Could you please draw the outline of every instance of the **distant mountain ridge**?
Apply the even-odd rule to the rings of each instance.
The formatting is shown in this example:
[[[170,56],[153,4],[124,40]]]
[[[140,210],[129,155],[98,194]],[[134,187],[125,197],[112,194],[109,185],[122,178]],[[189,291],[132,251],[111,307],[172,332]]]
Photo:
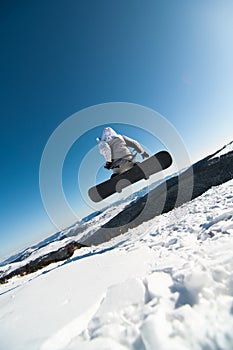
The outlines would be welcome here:
[[[112,206],[111,204],[103,209],[92,213],[86,216],[80,220],[68,227],[61,231],[55,233],[39,242],[12,255],[0,263],[0,267],[1,267],[7,264],[19,262],[24,260],[28,258],[33,253],[53,242],[65,240],[67,238],[71,237],[75,237],[87,230],[88,226],[92,225],[94,219],[98,219],[98,215],[99,216],[110,209]],[[118,206],[126,203],[126,206],[134,202],[138,198],[145,195],[148,191],[148,187],[146,187],[132,194],[126,198],[118,201],[114,203],[114,206]],[[156,187],[157,182],[151,185]]]

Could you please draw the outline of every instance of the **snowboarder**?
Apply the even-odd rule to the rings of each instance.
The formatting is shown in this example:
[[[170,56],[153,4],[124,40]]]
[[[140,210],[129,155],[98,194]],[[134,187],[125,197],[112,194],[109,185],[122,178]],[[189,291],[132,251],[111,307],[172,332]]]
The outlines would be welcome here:
[[[105,168],[113,171],[112,177],[118,174],[120,174],[133,167],[135,163],[136,154],[140,153],[143,159],[149,157],[149,155],[137,141],[128,137],[124,135],[117,134],[111,127],[106,127],[103,131],[101,139],[97,138],[100,154],[104,156],[106,161]],[[129,148],[129,147],[134,149],[137,152],[133,154]]]

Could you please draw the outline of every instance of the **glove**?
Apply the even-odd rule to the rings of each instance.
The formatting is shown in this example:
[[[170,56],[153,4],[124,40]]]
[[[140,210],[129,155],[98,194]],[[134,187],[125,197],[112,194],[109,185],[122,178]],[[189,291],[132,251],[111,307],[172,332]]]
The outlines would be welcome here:
[[[148,153],[144,151],[141,155],[143,159],[150,157],[149,156],[149,154]]]
[[[112,165],[112,162],[106,162],[105,166],[103,167],[106,169],[110,170]]]

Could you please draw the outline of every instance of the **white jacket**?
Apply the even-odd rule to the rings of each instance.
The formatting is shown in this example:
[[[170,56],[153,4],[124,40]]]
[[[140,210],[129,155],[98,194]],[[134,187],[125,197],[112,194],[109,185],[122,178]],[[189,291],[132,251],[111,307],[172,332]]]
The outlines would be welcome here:
[[[112,128],[109,127],[104,129],[101,140],[99,140],[99,150],[101,154],[105,157],[106,162],[109,162],[114,161],[118,159],[122,159],[122,158],[126,159],[131,157],[131,152],[129,148],[130,147],[136,150],[140,154],[144,152],[144,150],[142,146],[137,141],[126,136],[117,134]]]

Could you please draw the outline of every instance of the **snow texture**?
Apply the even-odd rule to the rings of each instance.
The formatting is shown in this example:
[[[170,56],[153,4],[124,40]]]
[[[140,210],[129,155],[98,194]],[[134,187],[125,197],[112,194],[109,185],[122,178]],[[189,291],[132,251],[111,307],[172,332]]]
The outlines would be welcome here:
[[[213,156],[213,158],[220,157],[223,155],[224,155],[230,152],[233,152],[233,141],[223,147],[220,151]]]
[[[97,350],[189,350],[233,350],[233,180],[224,184],[213,188],[194,200],[165,214],[159,216],[99,246],[79,249],[67,261],[53,264],[32,274],[21,277],[14,277],[6,284],[0,286],[0,349],[9,350]],[[99,223],[104,222],[104,214],[98,217]]]

